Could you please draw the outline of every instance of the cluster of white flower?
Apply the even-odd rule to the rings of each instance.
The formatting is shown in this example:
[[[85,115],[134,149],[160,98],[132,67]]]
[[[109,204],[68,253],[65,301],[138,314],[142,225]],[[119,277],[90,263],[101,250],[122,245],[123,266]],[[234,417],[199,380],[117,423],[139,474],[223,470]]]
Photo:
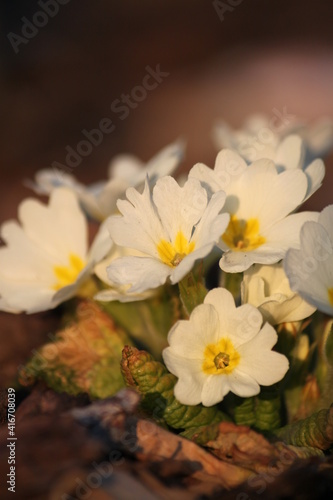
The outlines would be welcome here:
[[[177,284],[188,275],[197,261],[219,252],[219,266],[224,273],[244,273],[241,288],[242,305],[237,307],[230,292],[222,287],[209,291],[203,303],[195,308],[188,319],[178,321],[170,332],[163,356],[167,369],[178,377],[174,393],[181,402],[192,405],[202,403],[208,406],[218,403],[230,391],[242,397],[258,395],[261,385],[270,385],[280,381],[289,368],[286,356],[272,350],[278,336],[272,325],[305,319],[317,309],[333,316],[333,204],[321,212],[294,212],[321,186],[325,171],[323,161],[317,158],[309,160],[311,133],[299,127],[302,137],[293,130],[291,135],[277,136],[252,163],[240,145],[249,130],[234,131],[224,125],[217,135],[224,148],[218,153],[214,169],[200,163],[192,168],[185,183],[180,186],[171,175],[183,158],[183,144],[179,142],[170,145],[145,165],[130,156],[119,157],[111,163],[109,180],[86,188],[71,176],[50,170],[40,171],[31,185],[37,193],[50,195],[48,206],[31,198],[20,203],[18,217],[21,224],[11,220],[2,225],[1,236],[5,243],[0,249],[0,310],[32,313],[50,309],[76,295],[86,295],[93,274],[104,284],[94,295],[96,300],[125,302],[144,300],[166,283]],[[86,216],[102,222],[89,251],[87,247],[88,220]],[[327,132],[323,149],[328,149]]]

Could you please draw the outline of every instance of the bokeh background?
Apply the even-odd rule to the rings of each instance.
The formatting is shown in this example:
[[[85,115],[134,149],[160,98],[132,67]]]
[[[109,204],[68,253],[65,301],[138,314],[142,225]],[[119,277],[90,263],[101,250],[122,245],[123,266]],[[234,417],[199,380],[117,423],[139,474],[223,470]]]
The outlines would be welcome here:
[[[234,125],[240,125],[248,114],[260,111],[272,116],[272,109],[286,109],[298,118],[312,119],[323,116],[333,116],[333,32],[332,27],[333,3],[329,1],[289,0],[225,0],[231,8],[223,13],[217,2],[205,0],[93,0],[50,0],[59,7],[57,14],[48,17],[46,24],[24,41],[14,36],[22,36],[23,25],[34,19],[43,24],[43,17],[34,17],[46,0],[3,0],[0,5],[2,34],[0,55],[1,143],[0,222],[16,216],[18,202],[32,193],[23,185],[23,179],[31,178],[38,169],[48,167],[55,161],[64,164],[68,146],[75,148],[84,137],[81,131],[95,129],[102,118],[108,117],[113,120],[116,129],[88,154],[72,173],[85,183],[105,178],[110,159],[118,153],[129,152],[147,160],[161,148],[180,137],[187,141],[187,154],[182,169],[186,171],[199,160],[213,166],[216,153],[211,134],[214,122],[221,117]],[[34,317],[10,318],[4,314],[1,318],[1,359],[4,381],[13,376],[17,367],[38,343]],[[148,66],[157,67],[170,74],[122,120],[109,106],[142,82]],[[327,172],[325,186],[309,201],[308,208],[320,210],[332,201],[333,155],[326,158]],[[17,347],[14,355],[7,341],[11,335]]]

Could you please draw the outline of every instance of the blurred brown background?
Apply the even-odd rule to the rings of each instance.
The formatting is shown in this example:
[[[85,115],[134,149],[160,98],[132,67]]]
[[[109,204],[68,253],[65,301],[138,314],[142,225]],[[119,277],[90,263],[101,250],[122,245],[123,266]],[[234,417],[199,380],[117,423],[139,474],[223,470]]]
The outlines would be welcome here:
[[[31,194],[22,184],[22,179],[32,177],[37,170],[51,165],[55,161],[65,163],[67,145],[74,148],[84,137],[81,131],[95,129],[104,117],[111,118],[116,128],[72,171],[81,181],[95,181],[104,178],[110,157],[121,152],[130,152],[147,160],[162,147],[179,137],[187,140],[187,155],[182,169],[187,170],[198,161],[213,165],[216,152],[211,139],[211,130],[215,119],[223,118],[238,126],[245,116],[253,112],[264,111],[271,115],[273,109],[287,107],[288,112],[300,118],[313,118],[325,115],[333,116],[332,86],[333,82],[333,3],[329,1],[289,0],[225,0],[230,9],[219,15],[217,2],[202,0],[124,0],[120,1],[88,0],[8,0],[1,3],[2,42],[0,55],[1,145],[0,222],[16,215],[18,201]],[[112,103],[141,83],[148,67],[157,67],[170,74],[136,106],[123,121],[110,107]],[[310,201],[309,208],[321,209],[333,200],[331,195],[333,160],[332,154],[327,160],[327,173],[325,185]],[[22,36],[23,24],[34,19],[42,26],[22,42],[17,36]],[[35,15],[43,11],[41,3],[58,13],[46,16]],[[27,344],[30,349],[38,343],[35,336]],[[16,362],[22,362],[23,351]]]
[[[104,116],[112,119],[116,127],[81,163],[73,172],[80,180],[89,181],[104,178],[109,160],[115,154],[127,151],[148,159],[163,146],[181,136],[187,141],[187,155],[184,167],[188,169],[198,160],[213,164],[216,152],[211,140],[212,124],[221,116],[237,126],[248,113],[262,111],[272,114],[272,108],[286,108],[300,119],[333,114],[332,86],[333,80],[333,36],[332,31],[333,5],[330,1],[232,0],[219,3],[205,0],[148,0],[96,1],[78,0],[8,0],[1,3],[2,42],[1,59],[1,149],[0,221],[16,215],[17,202],[30,193],[21,184],[22,177],[31,177],[36,170],[51,165],[54,160],[65,164],[66,146],[75,147],[83,138],[82,129],[92,130]],[[170,74],[123,120],[110,107],[112,102],[141,83],[148,65],[154,69],[159,64],[162,71]],[[16,41],[8,38],[9,32],[22,37],[23,18],[43,25],[43,16],[34,17],[44,3],[55,11],[54,2],[59,10],[53,17],[46,15],[46,23],[24,42]],[[318,193],[315,200],[319,208],[329,201]],[[222,3],[231,7],[223,13]]]

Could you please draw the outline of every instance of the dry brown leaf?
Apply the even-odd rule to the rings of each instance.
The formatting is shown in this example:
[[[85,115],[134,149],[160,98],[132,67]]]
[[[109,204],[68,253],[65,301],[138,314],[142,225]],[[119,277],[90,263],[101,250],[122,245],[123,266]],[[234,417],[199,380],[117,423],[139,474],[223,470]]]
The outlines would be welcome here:
[[[268,469],[280,472],[290,466],[298,456],[295,452],[282,443],[272,444],[260,434],[252,430],[246,426],[241,426],[228,422],[223,422],[218,425],[218,436],[213,440],[208,441],[205,445],[213,454],[222,460],[245,467],[257,473],[265,472]]]
[[[236,465],[224,463],[194,443],[159,427],[152,421],[136,417],[132,414],[139,402],[139,395],[132,390],[127,389],[119,392],[115,398],[98,402],[86,408],[73,410],[74,416],[83,423],[91,426],[93,422],[108,432],[112,442],[123,449],[126,453],[137,458],[142,461],[161,462],[172,460],[176,464],[184,469],[184,464],[187,469],[187,476],[193,480],[211,483],[217,486],[229,489],[239,485],[251,475],[250,471]]]
[[[147,420],[137,420],[136,430],[137,444],[140,450],[135,454],[139,459],[144,460],[160,461],[168,459],[181,462],[186,460],[190,469],[192,469],[191,477],[204,481],[209,481],[221,485],[227,489],[235,487],[247,479],[250,475],[248,471],[236,465],[226,463],[216,459],[213,455],[209,453],[194,443],[178,435],[173,434],[159,427],[154,423]]]

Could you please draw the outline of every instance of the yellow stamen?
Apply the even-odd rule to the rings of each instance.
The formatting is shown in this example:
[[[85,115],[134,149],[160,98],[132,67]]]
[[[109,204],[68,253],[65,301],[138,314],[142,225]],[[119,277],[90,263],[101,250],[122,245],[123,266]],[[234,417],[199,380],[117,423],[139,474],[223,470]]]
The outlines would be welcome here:
[[[79,274],[85,266],[85,264],[79,256],[74,254],[69,254],[69,265],[64,265],[54,266],[53,271],[56,277],[57,281],[52,287],[54,290],[58,290],[62,288],[75,282]]]
[[[264,237],[259,234],[259,221],[255,218],[251,218],[247,220],[237,218],[236,216],[232,215],[228,226],[225,232],[222,236],[222,240],[227,244],[229,248],[235,251],[250,251],[255,249],[264,244],[266,240]]]
[[[158,245],[157,248],[160,257],[163,262],[171,267],[176,267],[183,259],[187,255],[193,251],[195,247],[195,242],[188,242],[183,233],[179,231],[176,236],[174,243],[172,243],[166,240],[161,240]]]
[[[332,287],[328,289],[328,296],[330,304],[333,306],[333,287]]]
[[[204,352],[204,359],[202,367],[203,371],[207,374],[212,375],[219,375],[228,374],[232,372],[238,364],[240,360],[240,356],[238,352],[234,347],[232,342],[228,337],[224,337],[216,344],[208,344]]]

